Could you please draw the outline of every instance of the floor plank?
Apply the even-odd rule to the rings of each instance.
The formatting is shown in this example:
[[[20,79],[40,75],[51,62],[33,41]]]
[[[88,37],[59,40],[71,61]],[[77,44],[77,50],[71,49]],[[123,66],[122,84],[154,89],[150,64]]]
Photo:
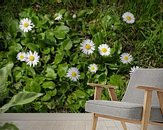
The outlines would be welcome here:
[[[2,124],[6,122],[11,122],[17,125],[20,130],[91,130],[91,126],[92,114],[90,113],[4,113],[0,115],[0,124]],[[118,123],[112,120],[101,118],[100,117],[98,122],[97,129],[98,130],[123,130],[121,126],[116,124]]]

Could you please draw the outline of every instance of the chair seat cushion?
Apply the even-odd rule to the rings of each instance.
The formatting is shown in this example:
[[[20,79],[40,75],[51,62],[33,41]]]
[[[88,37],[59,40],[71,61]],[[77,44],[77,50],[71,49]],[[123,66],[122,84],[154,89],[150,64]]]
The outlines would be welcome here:
[[[101,100],[90,100],[86,102],[85,109],[88,112],[93,112],[99,114],[106,115],[110,116],[123,118],[133,120],[141,120],[142,116],[143,106],[142,104],[131,103],[127,102],[111,101]],[[159,122],[163,122],[163,115],[161,113],[160,108],[156,107],[152,107],[150,120],[152,121]]]

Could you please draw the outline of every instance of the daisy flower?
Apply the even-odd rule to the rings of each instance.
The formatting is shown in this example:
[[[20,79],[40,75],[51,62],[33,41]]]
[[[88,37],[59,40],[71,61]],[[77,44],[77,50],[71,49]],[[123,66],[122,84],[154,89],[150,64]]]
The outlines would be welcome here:
[[[33,65],[34,68],[35,64],[36,66],[39,61],[39,57],[40,58],[38,55],[38,53],[34,51],[34,52],[33,54],[30,50],[26,55],[27,58],[26,59],[27,64],[31,66]]]
[[[123,21],[124,21],[129,24],[133,24],[135,22],[135,18],[133,14],[129,12],[127,12],[122,15]]]
[[[19,52],[17,55],[17,59],[21,61],[26,61],[26,54],[23,52]]]
[[[134,72],[140,68],[139,66],[133,66],[130,71],[130,75],[134,74],[132,73]]]
[[[59,20],[58,21],[62,19],[63,18],[62,15],[63,14],[57,13],[55,19],[55,20]]]
[[[110,54],[110,47],[106,44],[102,44],[98,47],[100,55],[105,56],[111,55]]]
[[[25,18],[20,21],[20,25],[19,26],[22,31],[25,32],[31,31],[34,26],[34,25],[30,19],[26,18]]]
[[[93,73],[97,73],[96,72],[98,69],[97,65],[95,64],[90,64],[88,67],[89,71]]]
[[[68,77],[73,81],[77,81],[79,79],[80,75],[80,74],[77,68],[73,67],[71,69],[70,67],[67,73],[67,77]]]
[[[125,53],[121,54],[120,58],[122,63],[125,64],[130,63],[133,59],[132,55],[131,55],[128,53]]]
[[[72,18],[75,19],[76,18],[76,14],[73,14]]]
[[[81,47],[79,48],[83,51],[82,52],[89,55],[92,54],[95,49],[95,47],[93,41],[89,40],[91,39],[87,39],[85,40],[81,43]]]

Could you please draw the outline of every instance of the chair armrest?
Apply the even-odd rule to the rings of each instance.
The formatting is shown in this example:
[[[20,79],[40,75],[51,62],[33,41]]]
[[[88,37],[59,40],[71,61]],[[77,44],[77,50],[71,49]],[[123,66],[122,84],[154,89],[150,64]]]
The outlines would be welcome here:
[[[138,86],[137,89],[142,89],[148,91],[156,91],[163,92],[163,89],[158,87],[154,87],[144,86]]]
[[[141,89],[146,90],[144,91],[148,94],[151,93],[152,94],[152,91],[157,91],[157,94],[160,106],[162,114],[163,114],[163,101],[162,103],[163,99],[163,89],[158,87],[154,87],[144,86],[139,86],[136,88]],[[149,97],[148,98],[146,97],[145,99],[148,99]],[[152,97],[152,95],[150,96]],[[145,102],[147,102],[146,100]]]
[[[108,89],[108,90],[111,100],[116,101],[117,101],[117,97],[115,91],[115,86],[111,85],[96,84],[94,83],[87,83],[87,85],[95,87],[94,100],[100,100],[101,96],[101,93],[103,89],[104,88]]]
[[[98,84],[94,83],[87,83],[87,85],[94,87],[99,87],[109,89],[107,88],[115,89],[115,86],[111,85]]]

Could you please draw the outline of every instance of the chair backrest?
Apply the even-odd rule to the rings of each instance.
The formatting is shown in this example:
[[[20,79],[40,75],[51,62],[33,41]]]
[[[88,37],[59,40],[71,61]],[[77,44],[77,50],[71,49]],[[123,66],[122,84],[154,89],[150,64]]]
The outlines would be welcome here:
[[[122,100],[122,101],[136,103],[143,104],[144,98],[144,91],[139,89],[136,89],[137,86],[147,86],[163,88],[163,68],[159,68],[155,69],[139,69],[137,70],[132,74],[128,84],[126,92]],[[156,92],[153,93],[152,106],[159,106],[158,98]]]

